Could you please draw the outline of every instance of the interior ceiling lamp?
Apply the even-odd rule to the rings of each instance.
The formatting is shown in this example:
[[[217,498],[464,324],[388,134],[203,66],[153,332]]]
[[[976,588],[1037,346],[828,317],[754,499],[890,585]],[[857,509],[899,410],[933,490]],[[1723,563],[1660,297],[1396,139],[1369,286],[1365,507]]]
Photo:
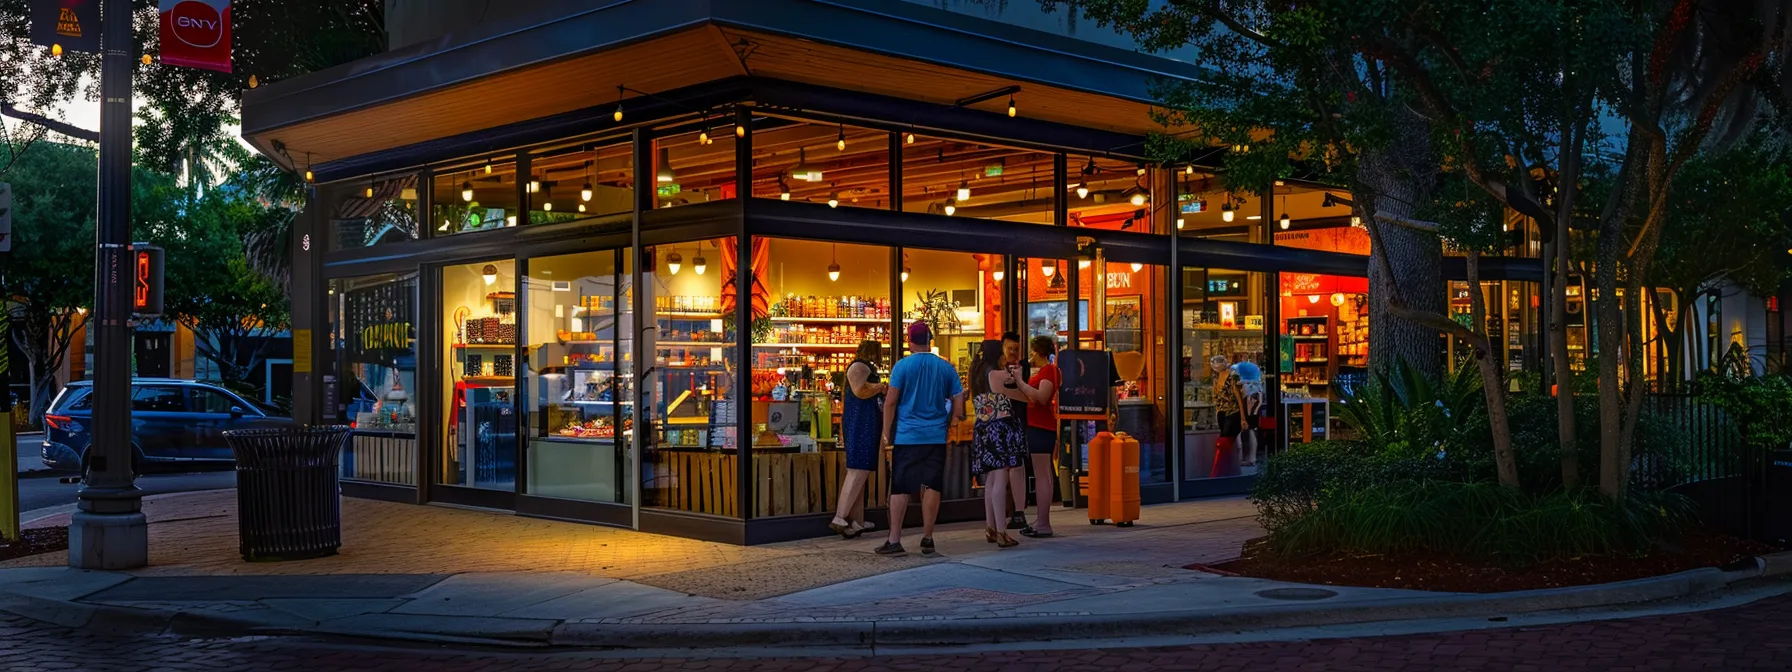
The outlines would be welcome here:
[[[580,203],[577,207],[578,212],[583,213],[587,212],[587,207],[584,203]]]
[[[489,158],[484,167],[484,173],[488,175],[492,174],[493,170],[493,166],[491,161]]]
[[[553,205],[551,201],[551,188],[543,195],[543,208],[544,212],[551,212],[553,209]]]
[[[311,161],[309,151],[306,154],[306,168],[304,172],[304,176],[305,182],[310,183],[314,181],[314,175],[310,167]]]
[[[842,123],[839,128],[836,144],[837,150],[844,151],[846,148],[846,139],[844,135],[844,128]]]
[[[1194,165],[1190,164],[1185,167],[1185,175],[1193,176],[1194,172]]]
[[[1128,197],[1129,203],[1135,207],[1145,205],[1148,198],[1147,191],[1135,185],[1124,192]]]
[[[675,181],[676,177],[674,172],[670,164],[669,153],[669,148],[661,147],[659,151],[659,167],[656,173],[656,180],[660,183],[671,183]]]
[[[1098,171],[1091,156],[1085,165],[1081,170],[1081,180],[1076,189],[1079,198],[1087,198],[1090,191],[1090,182]]]
[[[946,199],[944,206],[944,211],[947,216],[953,216],[957,210],[956,203],[953,199]]]
[[[1041,272],[1044,277],[1049,278],[1053,276],[1056,270],[1056,265],[1055,260],[1050,259],[1046,259],[1041,261]]]
[[[1007,109],[1007,117],[1014,118],[1017,114],[1017,110],[1014,97],[1010,94]]]
[[[779,199],[783,201],[789,201],[791,195],[789,186],[783,177],[781,176],[777,179],[779,190]]]
[[[538,193],[540,189],[540,180],[532,177],[527,184],[527,193]]]
[[[1076,188],[1076,192],[1079,198],[1087,198],[1089,191],[1088,185],[1086,184],[1081,184]]]
[[[806,149],[799,147],[799,160],[797,165],[791,169],[790,176],[795,179],[808,182],[819,182],[823,177],[823,172],[818,168],[807,164],[806,159]]]
[[[612,116],[614,121],[620,123],[623,119],[624,114],[621,100],[623,99],[625,90],[624,86],[618,84],[618,102]]]
[[[904,266],[900,273],[900,278],[902,282],[907,282],[910,276],[910,267]]]
[[[1176,220],[1176,228],[1179,230],[1183,229],[1185,225],[1185,219],[1182,217],[1178,217]]]
[[[1132,271],[1136,273],[1142,270],[1143,264],[1139,262],[1132,262],[1131,267]]]
[[[1221,211],[1221,220],[1228,223],[1233,221],[1235,217],[1235,209],[1228,199],[1228,202],[1222,204]]]
[[[693,260],[693,269],[696,274],[700,276],[704,274],[708,263],[701,250],[701,243],[699,243],[695,258]]]
[[[839,194],[837,190],[835,191],[831,191],[828,197],[827,203],[830,208],[837,208],[839,201]]]
[[[1279,227],[1283,230],[1288,230],[1291,226],[1291,220],[1287,210],[1286,201],[1286,197],[1284,197],[1282,207],[1282,212],[1278,221]]]
[[[588,176],[588,179],[581,188],[580,194],[581,200],[587,202],[593,198],[594,188]],[[589,160],[586,164],[587,171],[590,172],[592,164]]]
[[[1345,295],[1341,293],[1333,293],[1330,298],[1330,303],[1335,307],[1341,307],[1345,302]]]
[[[832,260],[827,270],[830,281],[837,281],[840,275],[840,267],[837,261],[837,243],[832,247]]]
[[[972,195],[967,181],[963,179],[961,174],[961,182],[957,189],[955,196],[957,201],[961,202],[968,201]]]
[[[707,145],[711,144],[712,140],[707,132],[707,128],[705,128],[699,132],[699,145]]]
[[[485,285],[490,286],[496,283],[498,276],[498,270],[495,265],[488,264],[483,267],[482,276]]]
[[[997,269],[992,272],[992,277],[994,281],[998,283],[1002,282],[1005,276],[1005,272],[1001,269]]]
[[[906,134],[905,140],[906,144],[914,144],[916,140],[916,135],[911,131]]]
[[[464,202],[472,202],[475,195],[473,187],[469,181],[464,181],[461,186],[460,195]]]
[[[674,249],[667,255],[666,260],[668,269],[672,275],[676,275],[680,272],[683,262],[683,256]]]

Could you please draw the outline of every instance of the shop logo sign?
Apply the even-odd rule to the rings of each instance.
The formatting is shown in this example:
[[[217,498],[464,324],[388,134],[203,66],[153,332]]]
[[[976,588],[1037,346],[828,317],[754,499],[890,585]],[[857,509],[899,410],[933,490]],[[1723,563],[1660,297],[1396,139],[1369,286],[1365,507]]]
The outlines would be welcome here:
[[[95,53],[99,51],[98,0],[31,0],[31,40],[33,44],[46,47],[59,44],[65,52],[86,52]],[[86,30],[91,26],[96,30]]]
[[[228,72],[232,71],[231,56],[231,0],[159,0],[161,30],[162,62],[166,64]]]

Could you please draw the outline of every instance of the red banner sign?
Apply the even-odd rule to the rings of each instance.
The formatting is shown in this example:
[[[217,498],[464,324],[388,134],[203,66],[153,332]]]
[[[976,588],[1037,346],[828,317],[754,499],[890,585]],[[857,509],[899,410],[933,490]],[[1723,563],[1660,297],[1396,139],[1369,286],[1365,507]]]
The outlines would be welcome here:
[[[159,0],[161,60],[166,64],[228,72],[232,72],[230,0]]]

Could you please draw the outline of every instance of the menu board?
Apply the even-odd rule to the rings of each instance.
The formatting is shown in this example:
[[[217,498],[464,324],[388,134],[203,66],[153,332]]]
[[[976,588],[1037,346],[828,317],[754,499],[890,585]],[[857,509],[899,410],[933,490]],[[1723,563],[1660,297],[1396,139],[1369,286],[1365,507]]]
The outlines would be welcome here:
[[[1062,374],[1063,382],[1059,396],[1059,412],[1063,415],[1105,416],[1113,379],[1110,354],[1104,350],[1072,350],[1061,350],[1058,355],[1058,366]]]
[[[344,292],[343,312],[345,349],[350,362],[388,365],[402,357],[412,357],[415,332],[413,323],[416,277],[410,277],[398,281]]]

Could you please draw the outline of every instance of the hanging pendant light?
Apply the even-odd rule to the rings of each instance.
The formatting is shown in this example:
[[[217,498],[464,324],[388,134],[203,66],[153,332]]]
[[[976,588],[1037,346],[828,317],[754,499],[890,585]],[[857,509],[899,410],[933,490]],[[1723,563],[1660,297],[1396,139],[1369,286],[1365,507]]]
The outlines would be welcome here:
[[[906,134],[905,140],[906,144],[914,144],[916,140],[916,135],[911,131]]]
[[[832,191],[829,195],[827,202],[830,208],[836,208],[839,204],[839,195],[837,191]]]
[[[953,216],[957,209],[955,200],[949,199],[945,202],[944,209],[946,216]]]
[[[837,281],[840,275],[840,267],[837,262],[837,243],[833,247],[833,252],[832,261],[827,270],[830,281]]]
[[[1185,175],[1189,175],[1191,176],[1195,173],[1194,166],[1191,164],[1185,166]]]
[[[992,277],[994,281],[998,283],[1002,282],[1005,276],[1005,271],[998,269],[992,272]]]
[[[969,200],[971,196],[971,191],[968,185],[968,181],[961,179],[961,182],[956,191],[956,200],[959,202],[964,202]]]
[[[1015,100],[1012,95],[1011,95],[1008,101],[1007,114],[1008,117],[1013,118],[1017,116],[1017,110]]]
[[[1076,189],[1076,193],[1080,199],[1087,198],[1089,191],[1089,187],[1085,184],[1083,185],[1079,185]]]
[[[374,197],[375,190],[374,183],[370,176],[370,181],[364,192],[364,197],[370,199]]]
[[[656,180],[660,183],[671,183],[675,181],[676,177],[673,169],[670,164],[669,153],[669,148],[661,147],[659,151],[659,167],[656,173]]]
[[[701,130],[699,136],[699,145],[707,145],[711,144],[711,139],[706,129]]]
[[[803,181],[810,182],[819,182],[823,177],[823,172],[819,169],[806,163],[806,148],[799,148],[799,160],[797,165],[791,169],[790,174],[792,178]]]
[[[668,254],[666,260],[668,269],[672,275],[676,275],[680,272],[683,262],[683,256],[674,248],[672,252]]]
[[[844,128],[842,123],[839,128],[839,132],[837,136],[837,140],[836,144],[837,150],[844,151],[846,148],[846,140],[844,134]]]
[[[1291,226],[1291,220],[1287,211],[1286,200],[1284,196],[1282,207],[1282,212],[1277,223],[1282,230],[1288,230]]]
[[[475,195],[473,187],[469,181],[465,181],[461,186],[460,194],[464,202],[472,202]]]
[[[488,175],[492,174],[493,170],[493,166],[491,161],[489,158],[487,163],[484,167],[484,174]]]
[[[1131,267],[1132,271],[1136,273],[1142,270],[1143,264],[1139,262],[1132,262]]]
[[[699,242],[696,256],[693,261],[693,270],[699,276],[703,275],[707,267],[707,261],[701,251],[702,244]]]
[[[1135,185],[1123,193],[1128,197],[1130,204],[1136,207],[1145,205],[1147,201],[1148,196],[1146,191],[1140,187]]]
[[[589,202],[593,196],[593,187],[591,183],[587,182],[583,186],[580,192],[581,201]]]
[[[587,207],[584,203],[580,203],[577,207],[578,212],[583,213],[587,212]]]
[[[1229,201],[1221,206],[1221,218],[1223,222],[1232,222],[1235,217],[1235,209]]]
[[[1078,260],[1078,266],[1079,270],[1089,269],[1092,263],[1089,259],[1084,258]]]
[[[1045,278],[1049,278],[1053,276],[1056,270],[1056,265],[1055,260],[1047,259],[1041,261],[1041,273]]]
[[[782,201],[789,201],[791,196],[790,189],[784,178],[780,176],[778,179],[779,193],[779,199]]]
[[[620,123],[623,119],[624,114],[623,107],[621,102],[625,92],[624,86],[618,84],[618,102],[612,116],[614,121]]]
[[[487,264],[482,270],[482,278],[485,285],[490,286],[494,285],[498,277],[498,270],[495,265]]]
[[[902,282],[908,282],[910,275],[910,267],[904,266],[900,273],[900,278]]]
[[[1176,228],[1181,231],[1185,225],[1185,219],[1182,217],[1178,217],[1176,220]]]

